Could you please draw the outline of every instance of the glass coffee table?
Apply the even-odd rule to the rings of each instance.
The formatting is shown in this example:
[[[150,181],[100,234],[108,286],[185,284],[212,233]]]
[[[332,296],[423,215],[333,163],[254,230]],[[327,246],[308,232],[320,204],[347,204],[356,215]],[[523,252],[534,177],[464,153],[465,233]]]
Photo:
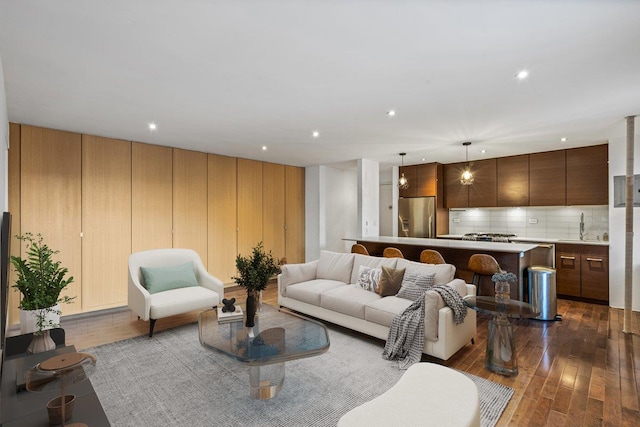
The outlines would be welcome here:
[[[512,325],[508,318],[532,318],[540,315],[530,304],[516,300],[485,296],[470,296],[464,298],[465,304],[469,307],[479,312],[490,314],[494,316],[489,322],[485,361],[485,369],[506,376],[514,376],[518,374],[518,370],[515,341],[514,341]]]
[[[284,382],[285,362],[297,359],[319,355],[327,351],[330,345],[328,331],[324,325],[316,321],[263,304],[261,310],[256,314],[255,327],[249,328],[244,326],[244,319],[219,324],[216,309],[204,311],[199,316],[199,338],[201,345],[249,367],[250,398],[265,400],[276,397]]]

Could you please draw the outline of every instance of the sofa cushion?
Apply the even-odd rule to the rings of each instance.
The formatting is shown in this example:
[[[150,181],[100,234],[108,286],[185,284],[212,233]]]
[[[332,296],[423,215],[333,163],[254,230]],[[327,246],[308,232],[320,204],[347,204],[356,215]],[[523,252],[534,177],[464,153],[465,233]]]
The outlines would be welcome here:
[[[405,271],[401,288],[397,294],[397,297],[409,299],[415,301],[430,288],[434,285],[434,274],[425,275],[418,271],[409,269]]]
[[[377,293],[378,289],[378,284],[380,279],[381,273],[381,268],[374,268],[363,266],[359,266],[359,273],[356,285],[357,285],[363,289],[368,291]]]
[[[281,284],[285,287],[293,284],[316,279],[318,260],[300,264],[286,264],[281,266]]]
[[[364,319],[365,315],[365,304],[381,299],[381,297],[375,293],[367,291],[356,285],[348,285],[341,287],[332,289],[322,293],[320,297],[321,299],[321,307],[330,310],[354,317]]]
[[[183,264],[158,267],[139,267],[144,279],[143,284],[150,294],[186,287],[195,287],[199,285],[195,275],[193,262],[188,262]]]
[[[354,254],[348,253],[339,253],[322,250],[320,256],[317,271],[317,279],[325,279],[343,282],[346,284],[350,283],[353,266]]]
[[[302,302],[308,303],[313,305],[320,306],[320,295],[324,292],[331,289],[348,286],[344,282],[322,279],[315,279],[310,281],[289,285],[286,289],[286,293],[287,297],[298,300]]]
[[[396,295],[400,289],[405,271],[405,269],[399,269],[387,267],[382,266],[381,269],[382,271],[380,280],[378,284],[378,294],[382,297]]]
[[[360,266],[364,266],[374,268],[379,268],[383,266],[395,268],[396,266],[396,258],[385,258],[381,257],[369,256],[359,254],[355,254],[354,259],[353,268],[350,281],[349,283],[353,284],[357,283],[359,272]]]
[[[153,319],[158,319],[188,312],[194,310],[214,307],[220,303],[220,294],[202,286],[195,287],[188,287],[175,289],[156,293],[151,295],[149,317]]]
[[[435,274],[434,279],[434,285],[446,284],[453,280],[455,275],[455,266],[448,264],[425,264],[404,259],[397,259],[397,268],[415,269],[426,275],[429,274]]]
[[[410,306],[413,302],[407,299],[400,298],[393,296],[382,298],[376,301],[370,302],[365,305],[365,320],[373,322],[382,325],[386,327],[390,327],[392,319],[398,314],[403,312],[406,308]]]

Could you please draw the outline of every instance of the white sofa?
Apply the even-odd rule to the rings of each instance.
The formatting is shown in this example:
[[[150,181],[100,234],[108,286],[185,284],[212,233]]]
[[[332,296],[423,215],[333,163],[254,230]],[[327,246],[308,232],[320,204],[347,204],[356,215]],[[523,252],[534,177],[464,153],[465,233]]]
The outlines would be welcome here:
[[[216,307],[224,297],[224,286],[222,281],[208,273],[199,256],[195,251],[188,249],[157,249],[133,253],[129,257],[128,307],[143,320],[150,320],[149,337],[152,336],[155,323],[157,319],[185,313],[199,309]],[[164,267],[181,265],[192,261],[195,277],[199,286],[183,287],[150,294],[145,285],[141,267]]]
[[[360,266],[377,268],[383,266],[395,268],[416,269],[425,274],[435,274],[435,285],[446,284],[456,289],[461,296],[475,295],[475,286],[467,284],[462,280],[454,279],[455,267],[448,264],[435,265],[431,264],[423,264],[399,258],[383,258],[356,254],[321,251],[320,259],[302,264],[290,264],[282,266],[282,272],[278,276],[278,301],[280,306],[343,326],[381,339],[386,340],[393,317],[411,305],[413,301],[395,296],[383,297],[356,285]],[[464,322],[458,325],[454,324],[453,312],[435,291],[428,291],[425,298],[425,339],[423,353],[445,360],[449,358],[474,338],[476,333],[476,312],[468,309]]]

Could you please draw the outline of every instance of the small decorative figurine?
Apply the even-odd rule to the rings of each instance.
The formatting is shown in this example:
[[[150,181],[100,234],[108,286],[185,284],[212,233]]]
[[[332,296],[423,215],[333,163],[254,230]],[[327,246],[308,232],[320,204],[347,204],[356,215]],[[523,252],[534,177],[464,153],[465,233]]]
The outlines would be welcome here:
[[[236,300],[235,298],[230,298],[232,299],[223,299],[222,302],[224,305],[223,309],[222,307],[222,312],[226,313],[227,312],[235,312],[236,308],[234,304],[235,304]]]

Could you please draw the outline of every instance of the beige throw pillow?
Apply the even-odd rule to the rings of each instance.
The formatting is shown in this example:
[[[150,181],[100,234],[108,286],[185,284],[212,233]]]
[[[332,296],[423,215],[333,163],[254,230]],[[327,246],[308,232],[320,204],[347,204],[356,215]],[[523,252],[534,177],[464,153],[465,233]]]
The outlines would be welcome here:
[[[380,280],[378,284],[378,294],[383,297],[396,295],[401,288],[402,282],[404,275],[405,269],[399,269],[383,266],[382,265]]]

